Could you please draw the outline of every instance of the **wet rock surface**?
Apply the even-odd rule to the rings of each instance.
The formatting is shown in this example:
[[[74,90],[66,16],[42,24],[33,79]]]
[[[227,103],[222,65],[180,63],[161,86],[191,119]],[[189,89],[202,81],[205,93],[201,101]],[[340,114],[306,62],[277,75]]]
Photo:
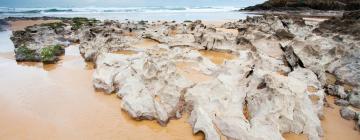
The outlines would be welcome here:
[[[14,44],[15,48],[15,57],[17,61],[31,61],[49,63],[55,63],[59,60],[59,56],[63,55],[65,51],[64,48],[68,46],[72,43],[77,42],[78,39],[76,31],[80,28],[86,26],[92,26],[99,21],[85,18],[66,18],[44,17],[38,17],[36,18],[8,18],[4,21],[30,20],[54,20],[54,22],[44,23],[37,25],[27,27],[23,30],[13,31],[13,34],[11,38]]]
[[[341,106],[348,106],[349,105],[349,101],[342,99],[336,99],[335,102],[336,105]]]
[[[340,111],[341,116],[345,119],[350,120],[354,120],[357,116],[357,112],[354,112],[356,111],[349,107],[343,107]]]
[[[322,22],[317,29],[314,30],[314,32],[319,34],[326,35],[329,33],[337,33],[341,34],[350,35],[354,36],[356,39],[360,39],[360,12],[360,8],[356,11],[345,12],[342,17],[334,17],[329,20]]]
[[[64,29],[65,24],[60,22],[58,23],[52,23],[44,24],[37,26],[32,26],[28,27],[24,30],[16,31],[13,32],[13,36],[11,38],[14,44],[15,48],[15,57],[17,61],[32,61],[48,63],[55,63],[59,58],[59,56],[65,53],[64,47],[70,44],[64,37],[68,32]]]
[[[353,106],[357,108],[360,108],[360,95],[358,93],[354,93],[350,95],[349,99],[349,103]]]
[[[13,39],[16,46],[15,52],[24,45],[35,55],[48,44],[58,41],[57,37],[66,34],[79,41],[79,49],[84,59],[95,63],[96,67],[93,77],[94,87],[110,94],[114,93],[122,99],[121,108],[134,118],[141,120],[155,120],[164,126],[172,119],[181,118],[185,113],[190,115],[189,123],[193,126],[193,133],[203,132],[207,140],[219,140],[223,137],[230,139],[263,140],[274,140],[283,139],[282,134],[287,133],[304,134],[311,140],[319,140],[323,135],[320,119],[324,117],[323,112],[325,93],[331,93],[345,100],[337,102],[343,106],[347,100],[351,106],[357,107],[358,97],[354,92],[359,91],[358,76],[359,69],[357,59],[360,53],[359,48],[359,41],[352,36],[335,33],[330,33],[326,36],[314,34],[313,30],[318,26],[306,25],[303,20],[280,16],[262,16],[226,23],[221,27],[238,30],[237,34],[221,31],[215,27],[206,25],[199,21],[178,23],[174,22],[129,22],[107,21],[97,23],[92,25],[88,24],[74,30],[69,29],[70,25],[65,26],[63,30],[55,30],[39,26],[29,28],[28,31],[15,33]],[[216,64],[200,52],[203,51],[213,51],[229,53],[235,56],[225,62]],[[356,115],[345,106],[340,113],[345,119],[355,119]],[[157,45],[146,47],[134,47],[146,39],[157,41]],[[187,75],[183,73],[196,73],[204,77],[210,77],[205,80],[193,80],[193,75]],[[48,36],[47,40],[42,40],[34,47],[39,39],[44,39],[44,34]],[[135,53],[116,53],[119,51],[130,51]],[[336,35],[344,40],[333,39]],[[23,36],[25,40],[20,40],[19,36]],[[347,93],[352,93],[349,98]]]

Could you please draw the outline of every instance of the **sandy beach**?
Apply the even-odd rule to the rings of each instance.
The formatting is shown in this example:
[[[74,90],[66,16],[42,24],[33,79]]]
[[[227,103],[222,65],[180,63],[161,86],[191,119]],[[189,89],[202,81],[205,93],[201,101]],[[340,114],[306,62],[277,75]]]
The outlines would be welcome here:
[[[23,29],[29,26],[38,25],[42,24],[49,23],[59,22],[59,20],[19,20],[15,21],[11,21],[9,22],[10,26],[10,30],[14,31],[23,30],[25,30]]]
[[[136,140],[140,139],[159,140],[173,140],[188,139],[199,140],[204,138],[201,134],[193,136],[191,127],[187,122],[187,117],[177,120],[173,120],[165,127],[161,126],[155,121],[137,121],[129,117],[119,106],[121,100],[114,95],[106,95],[105,93],[95,91],[91,82],[93,70],[92,65],[83,61],[76,46],[72,46],[66,49],[66,53],[59,64],[44,65],[40,63],[26,62],[18,63],[13,59],[13,52],[1,53],[0,57],[1,77],[0,84],[3,84],[0,99],[1,108],[2,112],[0,116],[0,126],[4,127],[0,134],[0,139],[26,139],[30,140],[45,139],[89,139],[93,140],[106,139],[120,139]]]
[[[40,63],[26,62],[16,62],[14,59],[12,49],[0,53],[0,83],[2,86],[0,96],[0,108],[2,112],[0,115],[0,125],[3,129],[0,133],[0,139],[82,139],[119,139],[136,140],[140,139],[157,140],[196,140],[205,139],[202,134],[193,135],[191,126],[187,122],[187,117],[177,120],[172,120],[165,127],[160,125],[154,121],[136,121],[129,117],[127,113],[123,112],[119,106],[121,101],[116,95],[108,95],[102,92],[95,91],[92,85],[93,64],[84,62],[79,53],[77,46],[75,45],[66,48],[66,55],[61,57],[61,61],[57,64],[44,65]],[[324,140],[336,140],[340,139],[353,140],[359,140],[360,133],[354,130],[354,122],[342,119],[339,113],[340,107],[333,104],[334,98],[329,96],[326,98],[329,105],[325,110],[324,118],[322,121],[322,126],[324,130]],[[210,52],[204,51],[200,53],[209,58],[217,64],[221,64],[226,60],[232,59],[233,55],[222,52]],[[200,80],[205,80],[209,78],[198,74],[188,66],[192,64],[178,64],[179,72],[189,77],[195,77],[193,81]],[[11,30],[21,30],[25,27],[37,24],[56,22],[58,21],[41,21],[20,21],[10,22]],[[285,140],[304,140],[307,138],[303,135],[289,134],[284,134]],[[146,41],[142,44],[135,45],[135,47],[146,47],[156,45],[156,42]],[[236,32],[233,30],[221,29],[230,33]],[[131,52],[119,52],[124,54],[131,55]]]

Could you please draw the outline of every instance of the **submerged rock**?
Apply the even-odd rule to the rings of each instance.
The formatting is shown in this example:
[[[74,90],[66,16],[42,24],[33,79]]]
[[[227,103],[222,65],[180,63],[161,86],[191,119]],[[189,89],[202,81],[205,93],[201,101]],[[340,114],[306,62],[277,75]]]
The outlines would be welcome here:
[[[357,108],[360,108],[360,94],[358,93],[354,93],[350,95],[349,98],[349,103],[353,106]]]

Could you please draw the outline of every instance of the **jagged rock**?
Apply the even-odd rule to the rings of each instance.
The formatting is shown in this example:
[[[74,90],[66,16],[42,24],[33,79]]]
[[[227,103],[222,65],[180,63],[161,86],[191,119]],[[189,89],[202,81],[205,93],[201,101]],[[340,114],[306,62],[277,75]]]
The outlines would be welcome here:
[[[196,22],[178,24],[174,23],[169,23],[158,25],[152,25],[151,27],[147,28],[143,36],[145,38],[149,38],[170,46],[183,46],[200,49],[211,50],[236,50],[235,36],[231,34],[222,32],[217,30],[213,28],[208,28],[203,24],[199,21],[194,21]]]
[[[92,27],[87,28],[83,30],[79,36],[81,41],[79,46],[80,52],[86,61],[91,61],[95,62],[96,58],[99,54],[99,52],[112,52],[125,49],[141,41],[141,36],[140,32],[141,32],[144,25],[133,23],[120,23],[109,21],[101,25],[99,25]]]
[[[341,106],[348,106],[349,105],[349,101],[342,99],[336,99],[335,102],[336,105]]]
[[[354,93],[350,95],[349,98],[349,103],[353,106],[357,108],[360,108],[360,94],[358,93]]]
[[[130,114],[134,118],[156,120],[161,124],[165,125],[171,118],[177,118],[182,112],[184,108],[184,95],[187,89],[191,87],[193,83],[185,78],[177,72],[175,61],[184,59],[188,61],[196,61],[203,62],[208,60],[202,57],[199,53],[192,50],[177,48],[169,49],[169,46],[156,46],[151,50],[130,56],[120,55],[122,54],[101,53],[98,57],[96,62],[97,68],[94,74],[94,86],[99,89],[102,89],[109,93],[114,92],[120,97],[122,98],[122,108]]]
[[[247,72],[251,70],[253,61],[251,55],[245,55],[244,59],[227,63],[226,72],[219,74],[216,80],[198,84],[188,90],[188,92],[185,96],[186,102],[190,103],[193,109],[191,115],[191,124],[196,127],[195,131],[203,131],[208,139],[219,139],[219,135],[223,135],[230,139],[282,139],[281,132],[292,132],[299,133],[303,132],[309,135],[309,139],[319,139],[321,132],[320,122],[315,112],[319,108],[313,108],[306,92],[306,85],[295,78],[300,78],[300,74],[290,74],[294,75],[291,79],[277,74],[265,74],[265,88],[258,89],[258,84],[263,80],[255,80],[249,77]],[[250,118],[246,119],[243,111],[237,108],[249,108]],[[204,123],[198,120],[205,117],[208,123]],[[312,121],[307,123],[305,128],[304,124],[301,120],[305,120]],[[320,97],[324,96],[323,91],[319,91]],[[279,110],[283,110],[275,114],[273,110]],[[322,85],[317,81],[315,75],[316,85]],[[260,75],[256,74],[256,77],[263,77],[263,74]],[[262,125],[265,123],[269,123],[274,125]],[[297,117],[302,118],[297,123]],[[261,136],[257,135],[259,132],[263,132]],[[285,94],[291,94],[295,96],[288,96]],[[220,134],[214,130],[219,129]],[[208,122],[214,122],[210,126]],[[288,85],[292,82],[295,85]],[[293,98],[288,100],[283,98]],[[281,85],[283,88],[276,87]],[[322,103],[318,104],[322,107]],[[305,113],[300,115],[300,112]],[[259,71],[254,73],[261,73]],[[290,101],[285,103],[284,101]]]
[[[345,99],[349,96],[348,95],[345,91],[343,86],[338,85],[332,86],[330,86],[332,85],[328,86],[328,94],[335,96],[336,96],[342,99]]]
[[[284,52],[284,57],[286,60],[288,64],[292,70],[298,67],[300,67],[304,68],[304,64],[303,63],[300,59],[294,52],[294,50],[292,46],[288,46],[284,47],[281,47]]]
[[[352,35],[355,39],[360,39],[360,24],[359,26],[360,18],[359,19],[360,11],[358,7],[357,11],[353,11],[345,12],[343,15],[343,17],[334,17],[328,20],[321,23],[318,28],[315,29],[314,32],[323,35],[325,35],[329,33],[336,33],[348,35]],[[358,6],[360,7],[360,2]]]
[[[286,39],[290,40],[294,38],[295,36],[291,33],[290,33],[287,31],[283,29],[280,29],[275,31],[275,36],[279,38],[280,39]]]
[[[55,63],[59,58],[59,56],[65,53],[64,46],[68,46],[70,44],[69,41],[65,40],[63,37],[66,33],[63,26],[66,26],[61,23],[48,23],[46,24],[42,24],[38,26],[34,26],[28,27],[23,31],[14,31],[11,40],[13,41],[15,48],[15,57],[17,61],[32,61],[48,63]]]
[[[355,119],[356,115],[356,112],[352,109],[349,107],[344,107],[340,109],[340,114],[344,119],[351,120]]]
[[[166,124],[170,118],[175,118],[177,112],[178,114],[181,108],[177,106],[181,103],[180,99],[185,89],[192,85],[191,82],[186,80],[179,75],[175,73],[176,69],[173,61],[163,60],[164,57],[158,58],[147,56],[153,54],[146,54],[140,55],[134,58],[127,58],[134,60],[127,61],[126,58],[109,65],[110,62],[106,62],[109,56],[114,54],[103,54],[106,56],[99,56],[97,63],[98,68],[94,76],[95,83],[98,83],[105,80],[105,83],[95,84],[95,86],[99,88],[105,88],[108,92],[114,89],[113,85],[117,85],[117,95],[121,97],[123,101],[122,104],[122,108],[130,114],[133,118],[144,119],[150,119],[148,120],[156,119],[161,124]],[[125,57],[123,56],[113,56],[112,61],[116,60],[116,57]],[[108,70],[117,65],[113,71]],[[102,57],[106,57],[103,61]]]
[[[359,79],[358,57],[360,53],[358,46],[360,42],[351,37],[340,35],[341,41],[333,38],[339,34],[332,34],[328,36],[314,35],[311,30],[317,26],[304,25],[303,20],[287,17],[266,15],[261,17],[249,17],[245,20],[224,24],[222,27],[238,29],[237,35],[219,30],[212,26],[205,26],[201,21],[177,23],[173,22],[128,22],[106,21],[90,26],[83,26],[71,32],[70,37],[80,41],[80,52],[85,60],[95,62],[96,68],[93,77],[94,88],[101,89],[110,94],[115,93],[122,99],[121,106],[132,117],[139,120],[143,119],[156,120],[163,125],[172,119],[180,118],[183,113],[190,113],[189,121],[193,128],[194,133],[199,132],[204,132],[206,139],[217,140],[223,137],[230,139],[263,140],[276,140],[283,139],[282,134],[289,132],[307,135],[309,140],[319,140],[322,135],[320,120],[323,116],[323,109],[325,93],[323,87],[327,87],[329,94],[337,95],[342,98],[347,98],[347,93],[359,91]],[[24,39],[17,38],[13,39],[18,45],[17,49],[24,48],[20,45],[39,41],[43,44],[54,39],[52,35],[65,34],[69,29],[48,31],[49,38],[38,35],[43,27],[34,27],[25,32],[18,32]],[[218,66],[198,52],[207,50],[229,52],[235,56],[233,60],[228,60]],[[195,82],[178,70],[178,63],[191,63],[187,72],[195,71],[210,78],[204,81],[199,80]],[[146,38],[158,41],[159,45],[151,47],[132,47]],[[37,47],[26,47],[25,52],[39,54]],[[331,84],[327,83],[327,76],[330,72],[335,78]],[[135,51],[130,55],[120,54],[116,51]],[[278,39],[274,34],[278,34],[282,39]]]
[[[358,55],[360,52],[358,52],[355,50],[354,49],[353,54],[347,54],[347,56],[345,56],[337,60],[330,64],[330,65],[328,68],[329,72],[334,73],[339,80],[352,86],[357,89],[360,85],[359,86],[360,80],[360,65]],[[353,50],[349,50],[347,51],[351,51]]]
[[[323,118],[324,117],[323,110],[325,95],[325,93],[321,83],[318,79],[315,73],[308,69],[302,68],[298,68],[293,71],[294,72],[289,73],[289,75],[288,76],[296,78],[298,80],[302,81],[307,84],[307,89],[306,91],[310,98],[312,102],[313,108],[317,114],[319,118]]]

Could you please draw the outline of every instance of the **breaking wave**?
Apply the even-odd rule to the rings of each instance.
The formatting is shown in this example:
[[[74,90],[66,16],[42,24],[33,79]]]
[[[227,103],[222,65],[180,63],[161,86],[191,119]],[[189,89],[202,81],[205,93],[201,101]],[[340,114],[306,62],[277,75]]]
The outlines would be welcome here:
[[[227,12],[236,10],[241,8],[235,7],[212,7],[206,6],[204,7],[137,7],[115,8],[102,8],[98,7],[76,8],[10,8],[4,7],[0,8],[0,14],[22,13],[23,14],[44,13],[127,13],[136,12],[140,13],[142,12],[146,13],[157,12],[169,12],[167,13],[176,12]]]

